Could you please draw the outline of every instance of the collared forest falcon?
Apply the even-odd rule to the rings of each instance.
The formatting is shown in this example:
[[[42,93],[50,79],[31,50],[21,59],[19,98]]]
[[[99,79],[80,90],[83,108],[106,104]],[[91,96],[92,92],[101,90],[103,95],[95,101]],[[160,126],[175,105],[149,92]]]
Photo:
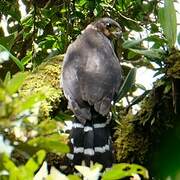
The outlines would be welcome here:
[[[88,167],[91,161],[100,163],[105,167],[111,167],[113,160],[112,146],[109,126],[109,122],[107,116],[110,110],[111,104],[121,85],[122,81],[122,73],[120,64],[115,52],[111,41],[114,36],[118,36],[121,32],[120,25],[115,21],[109,18],[102,18],[87,26],[86,28],[68,48],[64,58],[62,75],[61,78],[61,85],[68,102],[68,106],[73,112],[75,116],[70,134],[70,140],[71,152],[67,155],[73,164],[81,164],[83,160]]]

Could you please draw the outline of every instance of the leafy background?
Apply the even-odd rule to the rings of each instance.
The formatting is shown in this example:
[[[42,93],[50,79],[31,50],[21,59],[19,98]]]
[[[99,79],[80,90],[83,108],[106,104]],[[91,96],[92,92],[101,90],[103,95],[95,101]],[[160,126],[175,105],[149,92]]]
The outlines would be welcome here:
[[[123,66],[125,80],[123,85],[119,92],[116,105],[112,107],[113,118],[115,125],[121,124],[120,117],[125,111],[130,116],[138,112],[134,112],[134,105],[138,105],[139,111],[143,111],[142,101],[152,92],[153,88],[149,90],[142,84],[135,83],[136,73],[141,67],[153,70],[155,78],[161,78],[157,83],[159,88],[162,84],[165,88],[163,93],[171,98],[173,94],[173,112],[179,113],[179,100],[176,95],[179,89],[180,70],[179,59],[180,55],[178,48],[180,44],[180,33],[177,37],[177,24],[176,13],[172,0],[99,0],[90,1],[86,0],[33,0],[29,1],[25,0],[0,0],[0,15],[1,19],[0,32],[0,118],[1,150],[0,178],[5,179],[31,179],[35,178],[40,179],[44,177],[51,179],[59,178],[63,179],[79,179],[79,176],[71,175],[66,176],[53,167],[49,167],[52,161],[55,166],[54,160],[61,164],[63,155],[69,151],[67,144],[67,138],[68,134],[64,133],[64,121],[72,119],[71,113],[66,108],[67,104],[59,87],[59,78],[63,56],[68,46],[81,32],[89,23],[100,17],[110,17],[121,24],[123,32],[123,38],[114,41],[115,50]],[[148,179],[147,169],[134,164],[130,165],[125,163],[116,165],[109,171],[103,175],[102,179],[117,179],[138,175]],[[75,168],[85,177],[91,179],[96,179],[100,176],[101,165],[94,165],[92,168],[80,167]],[[159,172],[152,175],[165,179],[176,177],[178,180],[178,173],[172,175],[171,173],[165,175],[157,168],[154,172]],[[154,118],[150,118],[149,124],[154,124]],[[137,90],[141,90],[141,95],[137,94]],[[178,0],[175,5],[179,5]],[[147,123],[144,119],[143,124]],[[169,169],[173,169],[170,165]]]

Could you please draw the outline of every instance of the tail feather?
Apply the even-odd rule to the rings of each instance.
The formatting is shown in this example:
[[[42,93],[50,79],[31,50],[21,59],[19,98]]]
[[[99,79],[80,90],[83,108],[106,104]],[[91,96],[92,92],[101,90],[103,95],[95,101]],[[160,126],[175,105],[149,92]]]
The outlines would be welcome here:
[[[97,162],[101,164],[106,168],[107,167],[111,167],[113,162],[113,154],[111,138],[109,124],[106,117],[101,116],[96,114],[93,118],[92,121],[87,121],[85,125],[82,125],[76,117],[74,121],[72,129],[70,135],[70,144],[71,150],[70,154],[68,154],[69,159],[71,160],[74,165],[80,165],[84,161],[86,166],[90,166],[91,162]]]

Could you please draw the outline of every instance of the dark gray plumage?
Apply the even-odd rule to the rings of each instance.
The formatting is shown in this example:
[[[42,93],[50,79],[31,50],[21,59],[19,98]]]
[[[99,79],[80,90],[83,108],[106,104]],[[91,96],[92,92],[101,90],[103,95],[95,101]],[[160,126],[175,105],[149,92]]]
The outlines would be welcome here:
[[[110,41],[112,37],[118,35],[120,31],[120,27],[118,23],[113,20],[109,18],[103,18],[87,26],[85,30],[77,38],[73,43],[69,45],[64,60],[62,76],[62,85],[64,92],[66,98],[67,98],[69,107],[73,112],[76,117],[76,126],[72,130],[71,137],[72,142],[73,140],[72,146],[84,146],[88,140],[90,145],[89,149],[93,149],[95,155],[92,153],[90,153],[90,160],[96,161],[100,162],[92,157],[96,156],[95,146],[98,147],[98,137],[102,136],[107,137],[104,143],[104,147],[106,145],[111,146],[110,139],[109,141],[110,134],[107,130],[103,130],[103,134],[99,133],[100,127],[97,134],[95,130],[97,126],[93,124],[97,123],[103,123],[107,125],[106,121],[106,117],[110,111],[111,103],[114,97],[118,91],[120,87],[122,81],[122,77],[121,68],[117,57],[114,51],[113,46]],[[81,130],[77,128],[77,123],[81,124],[83,128],[87,127],[91,127],[92,130],[89,130],[89,135],[84,136],[83,142],[80,143],[82,145],[77,145],[78,143],[74,143],[74,136],[78,136],[78,132],[83,137]],[[82,154],[81,157],[80,161],[84,159]],[[83,152],[85,156],[89,153],[85,154],[85,148]],[[75,150],[72,150],[72,153],[75,153]],[[104,133],[108,132],[105,136],[104,134]],[[105,162],[100,161],[101,164]],[[101,147],[103,144],[101,141]],[[75,163],[79,164],[77,161]],[[107,129],[107,126],[104,127]],[[95,137],[95,133],[97,136]],[[99,159],[103,159],[102,157]]]

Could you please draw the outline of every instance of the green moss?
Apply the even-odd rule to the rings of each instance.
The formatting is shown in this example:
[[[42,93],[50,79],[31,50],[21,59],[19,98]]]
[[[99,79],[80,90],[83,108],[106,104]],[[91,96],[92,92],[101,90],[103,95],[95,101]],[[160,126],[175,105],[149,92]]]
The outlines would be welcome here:
[[[61,97],[63,96],[62,90],[60,88],[60,78],[61,68],[63,57],[62,55],[58,55],[48,60],[47,62],[43,63],[34,70],[26,79],[20,91],[19,92],[22,97],[31,95],[33,93],[41,91],[45,93],[46,98],[41,104],[39,115],[40,120],[41,119],[45,119],[49,118],[51,113],[58,108],[61,101]]]
[[[150,156],[155,148],[157,148],[157,142],[161,141],[161,139],[168,130],[174,128],[176,120],[176,116],[174,112],[171,93],[172,93],[172,89],[167,88],[170,82],[169,79],[162,79],[155,82],[154,87],[150,93],[142,102],[140,111],[134,115],[130,112],[126,115],[121,116],[120,124],[117,129],[115,133],[115,148],[117,160],[120,162],[132,162],[137,163],[144,164],[149,161],[150,163]]]
[[[118,162],[130,162],[128,163],[135,162],[142,163],[145,157],[146,151],[147,153],[149,142],[148,144],[148,139],[147,137],[142,135],[143,130],[135,124],[134,119],[134,115],[130,114],[125,115],[127,116],[122,117],[122,119],[120,124],[116,131],[115,135],[116,139],[114,143],[115,147],[116,154],[116,158]],[[139,132],[138,130],[139,128]]]
[[[169,57],[167,60],[167,63],[169,67],[168,67],[167,71],[167,75],[170,77],[172,77],[176,79],[180,79],[180,52],[178,51],[174,51]]]

